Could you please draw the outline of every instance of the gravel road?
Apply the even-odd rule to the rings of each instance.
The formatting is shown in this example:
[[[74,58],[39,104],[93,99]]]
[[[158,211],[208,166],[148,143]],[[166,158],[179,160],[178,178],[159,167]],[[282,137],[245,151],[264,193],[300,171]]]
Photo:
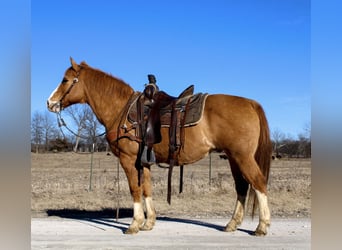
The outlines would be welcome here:
[[[311,221],[309,218],[287,219],[274,219],[266,237],[256,237],[251,235],[252,231],[256,228],[258,221],[247,218],[236,232],[228,233],[221,231],[229,219],[187,219],[164,217],[158,217],[155,227],[152,231],[142,231],[135,235],[126,235],[122,233],[128,226],[132,218],[123,218],[118,221],[109,218],[71,219],[56,217],[47,217],[43,218],[31,218],[31,249],[38,249],[150,249],[266,249],[311,249]]]

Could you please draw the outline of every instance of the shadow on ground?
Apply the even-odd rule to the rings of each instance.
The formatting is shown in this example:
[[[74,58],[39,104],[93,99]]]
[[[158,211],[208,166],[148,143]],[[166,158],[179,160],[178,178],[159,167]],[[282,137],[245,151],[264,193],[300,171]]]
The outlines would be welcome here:
[[[91,210],[69,209],[50,209],[46,210],[47,217],[48,216],[57,216],[63,218],[81,219],[90,218],[116,218],[117,216],[117,209],[105,208],[101,210]],[[133,209],[129,208],[120,208],[118,212],[118,218],[122,218],[133,217]]]
[[[81,220],[107,226],[116,228],[120,230],[124,233],[128,229],[129,225],[128,223],[119,222],[119,221],[114,219],[133,218],[133,209],[129,208],[120,208],[117,215],[117,209],[105,208],[105,209],[92,211],[94,210],[65,209],[50,209],[46,210],[47,216],[56,216],[62,218],[74,219]],[[219,231],[224,231],[225,226],[214,224],[199,220],[187,219],[162,216],[163,217],[157,217],[157,221],[163,221],[195,225],[212,229]],[[243,232],[247,234],[253,235],[255,232],[248,230],[240,228],[236,230]]]
[[[50,209],[46,210],[47,216],[56,216],[62,218],[75,219],[95,223],[100,226],[105,226],[112,227],[116,228],[120,230],[124,233],[127,229],[129,225],[128,223],[119,222],[118,220],[115,220],[115,218],[120,219],[129,217],[133,217],[133,209],[127,208],[120,208],[117,215],[117,209],[106,208],[101,210],[90,210],[68,209]]]

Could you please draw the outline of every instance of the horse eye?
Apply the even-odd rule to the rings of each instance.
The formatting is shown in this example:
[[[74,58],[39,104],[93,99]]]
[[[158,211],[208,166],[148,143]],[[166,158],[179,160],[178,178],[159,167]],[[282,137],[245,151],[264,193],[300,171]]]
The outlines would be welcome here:
[[[62,82],[63,84],[69,81],[67,80],[69,79],[64,78],[63,78]]]

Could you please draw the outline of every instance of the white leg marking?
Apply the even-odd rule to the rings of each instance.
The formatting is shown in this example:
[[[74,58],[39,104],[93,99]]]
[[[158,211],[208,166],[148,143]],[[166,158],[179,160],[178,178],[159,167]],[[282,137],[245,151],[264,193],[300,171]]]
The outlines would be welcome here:
[[[268,226],[270,222],[270,211],[268,205],[267,197],[266,194],[259,192],[261,191],[255,190],[259,204],[259,210],[260,214],[259,221],[266,223]]]
[[[147,218],[143,227],[139,228],[142,230],[152,230],[155,224],[156,220],[156,216],[155,209],[153,204],[152,197],[146,197],[145,200],[146,210],[147,214]]]
[[[238,196],[234,212],[233,217],[239,225],[242,222],[244,214],[244,209],[245,201],[246,197],[245,196],[243,197],[239,195]]]
[[[231,232],[236,230],[238,226],[242,223],[244,215],[244,209],[246,197],[238,195],[238,197],[236,201],[235,208],[233,215],[230,221],[226,226],[225,231]]]
[[[141,202],[134,202],[133,207],[134,214],[133,216],[133,220],[131,224],[127,230],[124,232],[127,234],[134,234],[139,232],[139,228],[143,225],[144,221],[144,216],[142,204]]]
[[[149,215],[153,215],[155,214],[155,210],[153,202],[152,197],[146,197],[145,200],[146,207],[147,217],[151,216]]]
[[[139,222],[144,220],[144,214],[143,207],[141,202],[137,203],[139,202],[134,202],[133,208],[134,212],[134,219],[139,221]]]

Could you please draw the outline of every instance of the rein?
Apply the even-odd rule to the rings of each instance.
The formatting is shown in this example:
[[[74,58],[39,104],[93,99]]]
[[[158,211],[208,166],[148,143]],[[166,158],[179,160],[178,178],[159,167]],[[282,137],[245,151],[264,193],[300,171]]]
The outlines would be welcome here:
[[[61,128],[63,126],[71,133],[76,136],[83,139],[88,139],[100,137],[106,134],[106,132],[104,132],[100,134],[93,136],[89,136],[87,137],[79,135],[76,133],[71,129],[67,126],[64,120],[61,115],[61,111],[57,113],[57,117],[58,125],[64,137],[65,137],[65,136]]]

